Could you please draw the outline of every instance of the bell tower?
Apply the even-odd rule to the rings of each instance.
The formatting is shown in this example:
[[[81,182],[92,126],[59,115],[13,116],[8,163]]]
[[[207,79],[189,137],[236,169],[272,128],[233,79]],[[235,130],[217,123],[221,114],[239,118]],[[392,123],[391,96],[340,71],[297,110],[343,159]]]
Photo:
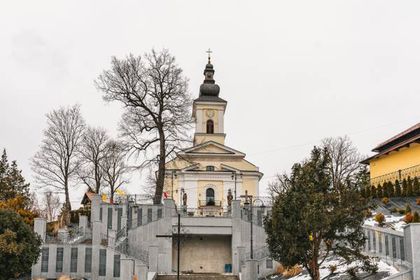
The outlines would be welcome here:
[[[203,73],[205,78],[200,87],[199,96],[193,103],[193,118],[195,119],[195,123],[194,146],[208,141],[214,141],[223,145],[225,140],[224,125],[224,115],[227,103],[228,102],[219,97],[220,87],[215,83],[214,76],[215,71],[211,63],[210,50],[208,52],[208,62],[206,65]]]

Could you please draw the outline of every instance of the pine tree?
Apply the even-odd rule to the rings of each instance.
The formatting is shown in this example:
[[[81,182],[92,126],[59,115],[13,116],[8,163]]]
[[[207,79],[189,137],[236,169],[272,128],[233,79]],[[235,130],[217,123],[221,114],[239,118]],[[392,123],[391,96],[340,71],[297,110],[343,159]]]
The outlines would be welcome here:
[[[408,197],[412,197],[414,195],[413,190],[413,182],[411,178],[409,177],[408,176],[407,185],[407,195]]]
[[[371,189],[369,185],[368,184],[365,188],[365,194],[367,198],[370,198],[371,196]]]
[[[340,181],[334,186],[330,173],[330,158],[328,152],[315,147],[309,159],[300,164],[295,164],[289,179],[290,186],[276,197],[272,209],[272,214],[265,219],[265,228],[270,252],[274,259],[279,260],[286,266],[292,266],[298,264],[303,266],[308,270],[310,277],[314,280],[320,280],[320,267],[325,257],[332,253],[343,258],[358,261],[364,266],[360,269],[371,272],[378,270],[368,256],[363,255],[362,250],[365,243],[362,225],[369,207],[368,199],[364,199],[357,190],[361,187],[355,182]],[[371,190],[370,186],[366,185],[364,190]]]
[[[389,199],[389,194],[388,190],[389,190],[388,186],[388,182],[385,182],[383,185],[383,197],[388,197]]]
[[[415,177],[413,181],[413,189],[414,195],[418,196],[419,194],[420,196],[420,185],[418,177]]]
[[[396,197],[400,197],[402,196],[401,187],[399,180],[396,180],[395,183],[395,195]]]
[[[371,195],[373,198],[377,198],[377,192],[375,186],[372,185],[370,188],[371,188]]]
[[[383,189],[381,185],[382,184],[378,184],[377,189],[377,194],[378,198],[382,198],[383,196]]]
[[[392,183],[393,182],[388,181],[387,188],[388,186],[388,193],[389,197],[394,197],[395,195],[394,187]]]
[[[406,197],[407,195],[407,187],[408,189],[407,182],[407,181],[404,177],[402,184],[402,196]]]
[[[19,170],[16,161],[13,161],[9,164],[6,151],[4,148],[0,163],[0,201],[5,201],[13,198],[19,195],[23,197],[29,201],[30,197],[29,190],[29,183],[26,183],[21,170]]]

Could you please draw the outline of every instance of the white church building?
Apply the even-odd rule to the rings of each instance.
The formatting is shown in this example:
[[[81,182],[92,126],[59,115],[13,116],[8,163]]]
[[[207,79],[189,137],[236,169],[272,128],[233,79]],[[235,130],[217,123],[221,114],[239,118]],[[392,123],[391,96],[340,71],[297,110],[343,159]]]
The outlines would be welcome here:
[[[71,230],[60,230],[58,236],[50,237],[46,232],[46,221],[42,219],[35,219],[35,231],[39,233],[43,239],[42,252],[37,264],[33,265],[32,274],[33,278],[55,279],[62,275],[69,275],[74,278],[101,279],[172,279],[179,269],[182,275],[217,275],[218,279],[255,279],[274,273],[277,264],[270,257],[266,243],[266,236],[263,226],[264,218],[270,211],[270,201],[259,196],[259,181],[263,175],[256,166],[245,159],[245,154],[225,145],[224,118],[227,102],[218,96],[220,89],[213,79],[214,69],[209,59],[204,71],[205,80],[200,87],[199,97],[194,100],[192,113],[195,120],[194,146],[181,151],[177,157],[166,164],[165,192],[167,196],[160,205],[146,204],[133,195],[128,197],[119,204],[104,202],[98,194],[91,197],[91,217],[80,216],[78,225]],[[181,244],[178,249],[178,237]]]

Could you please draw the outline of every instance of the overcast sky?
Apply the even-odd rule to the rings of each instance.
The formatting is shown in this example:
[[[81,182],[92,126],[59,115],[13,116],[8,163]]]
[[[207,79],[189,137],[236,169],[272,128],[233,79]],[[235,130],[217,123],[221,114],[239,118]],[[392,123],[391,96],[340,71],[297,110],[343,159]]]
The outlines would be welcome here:
[[[247,154],[247,159],[256,164],[265,175],[260,184],[263,189],[276,173],[289,170],[292,164],[303,159],[323,137],[349,135],[360,151],[366,155],[378,143],[420,121],[420,16],[420,1],[337,1],[300,1],[296,0],[282,1],[203,1],[199,0],[107,1],[35,1],[3,0],[0,9],[0,148],[6,148],[10,159],[16,159],[26,178],[31,181],[30,159],[38,149],[46,123],[45,114],[60,106],[78,103],[88,124],[103,126],[116,136],[121,110],[118,104],[106,104],[92,83],[102,70],[109,68],[111,56],[122,57],[130,53],[141,54],[153,48],[168,48],[190,79],[190,92],[195,97],[202,81],[207,49],[212,48],[216,82],[221,86],[220,96],[229,102],[225,116],[226,144]],[[141,179],[134,179],[128,190],[140,193]],[[72,201],[77,204],[80,200],[82,189],[72,195]]]

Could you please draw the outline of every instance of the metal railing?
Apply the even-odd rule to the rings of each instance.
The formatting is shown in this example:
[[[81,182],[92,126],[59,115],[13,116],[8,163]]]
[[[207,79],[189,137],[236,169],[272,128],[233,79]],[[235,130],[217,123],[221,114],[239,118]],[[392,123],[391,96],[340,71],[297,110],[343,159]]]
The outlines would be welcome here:
[[[212,200],[201,200],[197,201],[200,203],[198,203],[199,207],[222,207],[222,201],[220,200],[216,200],[210,199]]]
[[[382,184],[385,182],[390,182],[394,183],[397,180],[402,181],[400,180],[406,179],[409,177],[413,178],[416,177],[420,177],[420,165],[416,165],[411,167],[392,172],[379,176],[372,178],[371,179],[371,184],[374,185]]]
[[[179,214],[180,213],[182,217],[231,217],[231,212],[230,207],[212,207],[214,206],[207,207],[193,208],[182,206],[181,206],[179,210]]]

